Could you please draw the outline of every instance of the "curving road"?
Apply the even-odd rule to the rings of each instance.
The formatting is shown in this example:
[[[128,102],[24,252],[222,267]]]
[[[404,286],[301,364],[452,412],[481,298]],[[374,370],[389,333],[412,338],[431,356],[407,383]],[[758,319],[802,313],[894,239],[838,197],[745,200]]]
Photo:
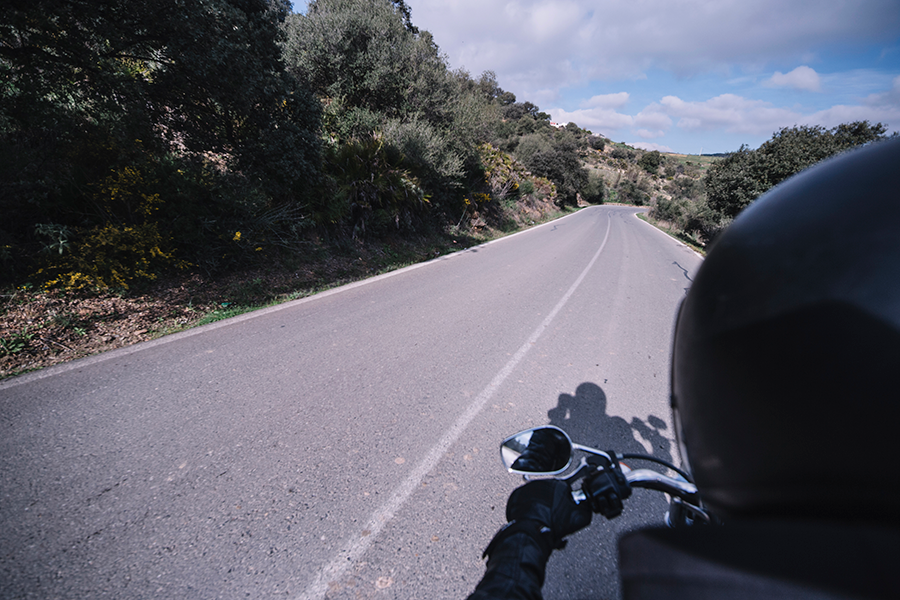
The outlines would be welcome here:
[[[549,422],[566,428],[578,442],[624,451],[645,449],[670,459],[675,452],[667,402],[669,344],[675,310],[701,260],[695,253],[636,218],[632,207],[591,207],[554,222],[493,243],[296,302],[0,383],[0,598],[383,598],[466,597],[483,574],[481,551],[504,519],[505,499],[520,480],[502,471],[496,444],[515,430]],[[615,534],[660,519],[666,505],[651,492],[636,491],[622,518],[609,523],[600,518],[551,558],[544,594],[547,599],[616,597]]]

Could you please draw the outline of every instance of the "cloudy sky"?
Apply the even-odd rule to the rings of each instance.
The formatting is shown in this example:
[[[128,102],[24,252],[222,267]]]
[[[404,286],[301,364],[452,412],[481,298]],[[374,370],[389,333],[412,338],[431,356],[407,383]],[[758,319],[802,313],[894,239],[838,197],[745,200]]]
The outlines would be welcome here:
[[[726,152],[745,144],[755,148],[781,127],[803,124],[827,126],[860,119],[887,124],[892,132],[900,130],[900,0],[408,0],[414,25],[431,32],[453,68],[464,68],[476,77],[485,70],[494,70],[501,88],[515,93],[519,101],[531,101],[561,123],[574,122],[584,128],[639,147],[694,154]]]

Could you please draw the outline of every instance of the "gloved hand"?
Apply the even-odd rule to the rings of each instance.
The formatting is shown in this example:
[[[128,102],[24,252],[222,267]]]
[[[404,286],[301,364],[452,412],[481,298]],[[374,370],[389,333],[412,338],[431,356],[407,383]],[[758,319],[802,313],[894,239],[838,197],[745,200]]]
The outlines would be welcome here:
[[[510,522],[496,534],[482,556],[490,557],[486,573],[469,600],[495,600],[499,598],[541,598],[541,590],[544,580],[546,564],[553,550],[564,547],[564,537],[590,524],[592,512],[587,501],[577,505],[572,498],[569,484],[553,478],[529,482],[513,491],[507,504],[506,515]]]
[[[520,522],[529,520],[537,522],[541,528],[548,529],[553,548],[560,548],[564,537],[585,527],[591,523],[593,513],[587,501],[577,505],[572,498],[571,489],[567,483],[556,479],[543,479],[529,482],[513,491],[507,503],[506,514],[508,521]]]

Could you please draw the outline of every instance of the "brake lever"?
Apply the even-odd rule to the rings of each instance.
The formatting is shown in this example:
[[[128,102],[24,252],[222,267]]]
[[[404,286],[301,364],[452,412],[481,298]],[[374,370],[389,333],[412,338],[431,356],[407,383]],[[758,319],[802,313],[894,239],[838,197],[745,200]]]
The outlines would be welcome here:
[[[594,465],[589,464],[583,455],[580,459],[580,463],[577,469],[573,473],[566,477],[562,478],[562,480],[571,486],[573,482],[582,477],[586,476],[588,473],[598,468]]]

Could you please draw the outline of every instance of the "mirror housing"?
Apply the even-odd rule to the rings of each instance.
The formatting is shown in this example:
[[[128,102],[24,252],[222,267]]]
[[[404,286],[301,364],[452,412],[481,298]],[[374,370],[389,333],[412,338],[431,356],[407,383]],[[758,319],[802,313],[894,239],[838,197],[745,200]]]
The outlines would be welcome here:
[[[510,473],[526,475],[555,475],[563,472],[568,468],[571,462],[573,447],[571,439],[562,429],[554,426],[541,426],[516,433],[503,441],[500,448],[501,460]]]

